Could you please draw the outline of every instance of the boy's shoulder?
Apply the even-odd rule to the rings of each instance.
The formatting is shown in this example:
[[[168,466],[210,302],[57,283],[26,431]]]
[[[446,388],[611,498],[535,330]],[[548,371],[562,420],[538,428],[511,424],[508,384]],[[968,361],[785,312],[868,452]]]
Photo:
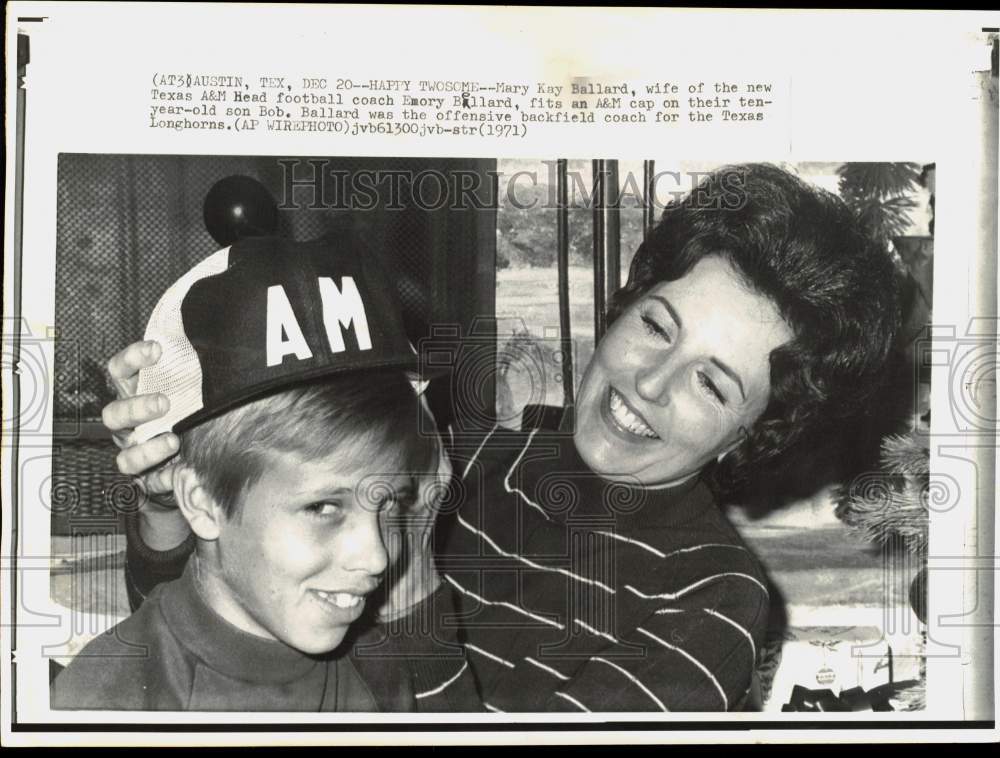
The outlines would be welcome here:
[[[55,710],[143,710],[182,709],[181,692],[186,689],[182,684],[188,667],[183,663],[185,658],[180,641],[174,637],[163,611],[162,599],[171,588],[172,582],[157,587],[136,612],[109,630],[90,641],[55,679],[50,690],[51,708]]]

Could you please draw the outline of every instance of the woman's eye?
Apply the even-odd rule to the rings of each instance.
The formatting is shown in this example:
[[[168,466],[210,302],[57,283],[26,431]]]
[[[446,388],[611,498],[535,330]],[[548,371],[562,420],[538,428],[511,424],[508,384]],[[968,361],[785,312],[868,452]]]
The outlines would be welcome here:
[[[697,377],[699,385],[705,393],[709,395],[720,404],[725,405],[727,400],[707,375],[701,372],[698,372]]]
[[[342,506],[339,501],[324,501],[311,504],[305,509],[308,514],[318,517],[327,517],[337,515],[341,512]]]
[[[655,319],[647,315],[643,315],[641,318],[647,332],[652,335],[664,340],[669,343],[673,341],[668,331],[658,324]]]

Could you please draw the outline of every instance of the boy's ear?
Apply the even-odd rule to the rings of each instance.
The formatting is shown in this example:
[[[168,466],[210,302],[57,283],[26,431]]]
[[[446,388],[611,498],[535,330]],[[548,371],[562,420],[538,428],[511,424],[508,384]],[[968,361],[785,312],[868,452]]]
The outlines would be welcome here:
[[[174,495],[180,509],[195,535],[203,540],[212,541],[218,539],[222,521],[225,517],[224,512],[202,485],[196,473],[190,467],[182,466],[174,473]]]

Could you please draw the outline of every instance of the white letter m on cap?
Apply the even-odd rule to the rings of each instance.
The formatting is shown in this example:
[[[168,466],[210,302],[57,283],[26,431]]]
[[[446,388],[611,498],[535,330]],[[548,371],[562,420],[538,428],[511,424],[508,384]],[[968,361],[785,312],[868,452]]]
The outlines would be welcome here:
[[[372,347],[365,309],[360,294],[352,277],[346,276],[342,278],[340,290],[330,277],[320,277],[318,281],[323,307],[324,325],[332,352],[344,351],[345,347],[341,326],[345,329],[353,324],[359,350],[368,350]]]
[[[343,277],[340,290],[329,277],[319,277],[318,282],[322,302],[324,326],[332,353],[346,350],[341,327],[345,329],[353,325],[359,350],[368,350],[372,347],[364,304],[352,277]],[[267,293],[267,316],[266,339],[267,367],[280,365],[286,355],[293,354],[300,360],[310,359],[313,355],[306,341],[284,289],[279,285],[269,286]]]

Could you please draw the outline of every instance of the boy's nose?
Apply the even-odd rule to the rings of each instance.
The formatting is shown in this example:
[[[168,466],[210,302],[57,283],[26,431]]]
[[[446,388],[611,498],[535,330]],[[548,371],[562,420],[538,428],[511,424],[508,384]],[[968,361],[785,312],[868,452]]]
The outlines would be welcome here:
[[[362,521],[354,531],[352,535],[350,550],[346,566],[351,571],[363,572],[372,576],[381,576],[386,570],[388,563],[388,555],[379,522],[376,514],[366,513]]]

